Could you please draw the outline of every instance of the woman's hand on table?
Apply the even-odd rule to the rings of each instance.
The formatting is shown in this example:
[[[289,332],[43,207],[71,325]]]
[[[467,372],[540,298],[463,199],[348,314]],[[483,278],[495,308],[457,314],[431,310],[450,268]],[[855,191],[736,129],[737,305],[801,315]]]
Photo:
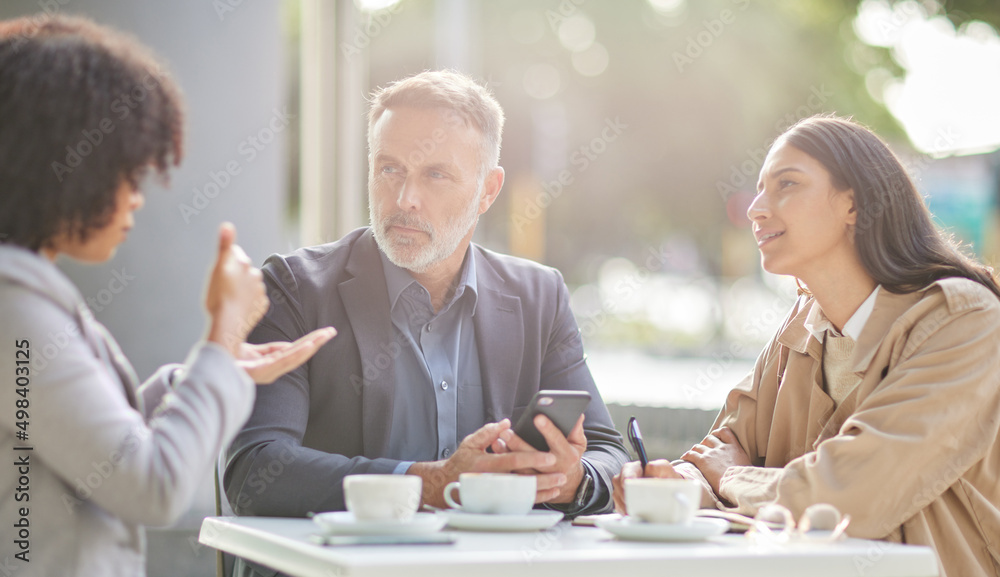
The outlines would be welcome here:
[[[719,485],[722,477],[728,468],[735,466],[751,466],[752,462],[739,443],[734,433],[727,427],[722,427],[711,432],[701,443],[696,445],[680,458],[691,463],[699,469],[711,486],[715,494],[719,495]]]

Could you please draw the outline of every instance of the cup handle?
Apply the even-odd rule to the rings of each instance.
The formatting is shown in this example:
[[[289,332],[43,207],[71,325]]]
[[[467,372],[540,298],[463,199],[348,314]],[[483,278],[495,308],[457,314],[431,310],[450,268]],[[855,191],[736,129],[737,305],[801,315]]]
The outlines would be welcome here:
[[[449,506],[455,509],[462,510],[461,505],[454,500],[452,494],[453,490],[458,489],[460,485],[460,482],[456,481],[454,482],[450,482],[445,488],[443,492],[444,499]]]

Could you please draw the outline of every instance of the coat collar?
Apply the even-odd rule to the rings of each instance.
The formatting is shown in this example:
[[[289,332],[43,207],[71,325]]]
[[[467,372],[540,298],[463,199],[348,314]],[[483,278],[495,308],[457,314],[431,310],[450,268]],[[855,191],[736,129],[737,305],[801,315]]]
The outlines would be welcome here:
[[[922,297],[926,289],[904,294],[893,293],[883,288],[878,292],[874,307],[858,338],[855,349],[853,371],[857,373],[866,372],[878,349],[895,322]],[[805,327],[805,321],[812,308],[818,306],[813,296],[803,295],[800,299],[798,309],[793,317],[781,331],[778,337],[779,343],[799,353],[808,354],[815,359],[820,360],[822,352],[822,346]]]
[[[859,337],[856,345],[854,371],[860,373],[867,371],[878,349],[893,326],[907,310],[923,297],[927,288],[910,293],[900,294],[891,293],[883,287],[876,300],[873,311]]]
[[[813,306],[817,306],[813,297],[807,294],[802,294],[796,304],[792,317],[780,331],[778,337],[779,344],[801,354],[807,354],[816,359],[820,358],[822,346],[814,339],[805,325],[807,319]]]
[[[810,295],[803,295],[798,302],[790,320],[778,335],[778,342],[791,350],[808,355],[815,361],[812,366],[809,401],[809,423],[806,437],[813,440],[812,444],[813,450],[823,441],[837,434],[840,426],[857,408],[859,387],[856,387],[838,406],[822,389],[822,376],[821,361],[823,345],[805,328],[805,321],[813,307],[819,306]],[[872,312],[857,339],[852,369],[859,377],[865,377],[876,354],[890,332],[902,316],[923,296],[926,289],[906,294],[893,294],[883,287],[878,292]]]

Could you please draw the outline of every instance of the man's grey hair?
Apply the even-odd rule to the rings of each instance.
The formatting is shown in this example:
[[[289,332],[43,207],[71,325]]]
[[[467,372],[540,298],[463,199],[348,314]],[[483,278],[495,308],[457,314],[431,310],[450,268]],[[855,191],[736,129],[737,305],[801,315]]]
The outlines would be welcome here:
[[[478,129],[482,137],[480,180],[484,178],[488,171],[498,166],[504,117],[502,108],[487,88],[464,74],[449,70],[423,72],[394,82],[375,91],[372,96],[369,114],[368,138],[369,154],[372,148],[372,134],[374,126],[386,110],[399,107],[438,108],[454,114],[464,124]]]

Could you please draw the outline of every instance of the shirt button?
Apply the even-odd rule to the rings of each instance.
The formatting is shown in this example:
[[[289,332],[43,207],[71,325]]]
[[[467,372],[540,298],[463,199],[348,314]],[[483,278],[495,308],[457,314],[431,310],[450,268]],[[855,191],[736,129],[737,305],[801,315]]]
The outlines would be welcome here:
[[[441,454],[444,459],[445,458],[449,457],[451,453],[450,449],[448,448],[446,448],[441,451]]]
[[[431,332],[432,328],[432,324],[431,323],[427,323],[429,324],[425,325],[425,331],[427,332]]]
[[[440,384],[441,389],[443,390],[447,390],[449,386],[449,385],[446,380],[442,380]]]

